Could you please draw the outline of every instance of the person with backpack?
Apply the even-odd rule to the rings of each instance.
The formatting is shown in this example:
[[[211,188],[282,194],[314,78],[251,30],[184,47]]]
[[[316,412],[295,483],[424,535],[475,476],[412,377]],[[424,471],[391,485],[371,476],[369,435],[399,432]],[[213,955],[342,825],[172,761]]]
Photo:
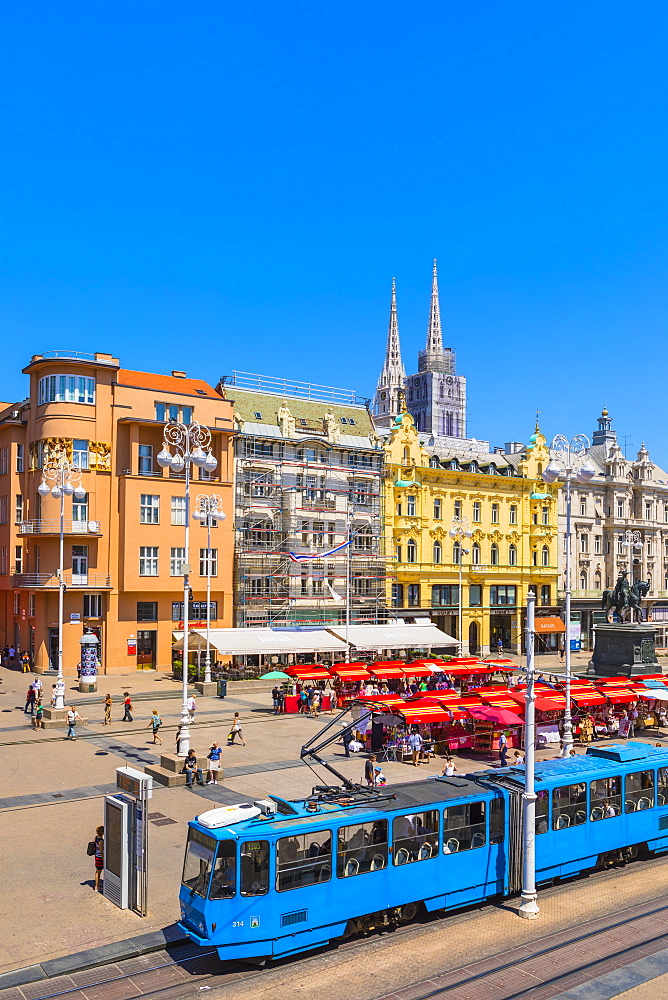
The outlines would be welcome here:
[[[127,721],[132,722],[133,718],[131,712],[132,708],[131,697],[127,691],[123,692],[124,702],[124,715],[122,721],[126,722]]]
[[[24,714],[34,715],[35,706],[36,702],[36,692],[32,685],[27,690],[25,709],[24,707]]]
[[[162,721],[157,709],[154,709],[147,728],[152,728],[153,736],[153,744],[159,743],[162,746],[162,740],[158,734],[159,729],[162,724]]]
[[[88,854],[94,856],[95,871],[94,876],[94,887],[95,891],[101,891],[101,887],[100,883],[104,866],[104,826],[98,826],[96,829],[96,835],[94,839],[88,846]]]

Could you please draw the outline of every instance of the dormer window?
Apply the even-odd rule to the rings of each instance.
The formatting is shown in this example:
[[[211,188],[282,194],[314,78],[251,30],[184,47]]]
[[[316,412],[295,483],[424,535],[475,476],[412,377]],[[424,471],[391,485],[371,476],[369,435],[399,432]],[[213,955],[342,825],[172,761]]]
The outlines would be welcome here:
[[[258,411],[255,411],[254,415],[256,419],[260,420],[261,418],[262,420],[262,413]]]
[[[341,423],[345,425],[346,423],[347,425],[348,421],[346,417],[341,417],[340,420]]]

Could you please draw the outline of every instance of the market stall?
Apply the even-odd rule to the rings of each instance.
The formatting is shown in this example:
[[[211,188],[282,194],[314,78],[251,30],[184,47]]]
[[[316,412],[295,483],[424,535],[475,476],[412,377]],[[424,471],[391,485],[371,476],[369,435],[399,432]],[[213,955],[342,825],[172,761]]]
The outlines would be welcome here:
[[[336,696],[336,707],[341,708],[354,697],[361,693],[360,689],[364,683],[370,680],[371,676],[367,668],[367,664],[361,662],[336,664],[328,669],[333,679],[332,683]]]

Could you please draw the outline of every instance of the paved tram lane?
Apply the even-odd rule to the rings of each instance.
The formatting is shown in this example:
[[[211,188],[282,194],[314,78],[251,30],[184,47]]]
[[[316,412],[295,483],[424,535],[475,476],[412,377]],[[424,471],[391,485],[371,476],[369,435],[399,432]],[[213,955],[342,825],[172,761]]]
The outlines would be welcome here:
[[[134,997],[159,996],[165,1000],[189,1000],[205,990],[226,1000],[261,1000],[317,994],[320,1000],[426,1000],[441,997],[451,1000],[520,1000],[607,1000],[636,985],[662,975],[668,966],[668,908],[663,893],[623,907],[642,885],[648,892],[668,881],[668,861],[635,864],[620,872],[610,871],[545,891],[541,896],[544,909],[541,922],[528,924],[517,918],[510,903],[485,907],[404,927],[393,932],[345,942],[300,959],[286,959],[262,971],[241,963],[221,963],[215,954],[187,944],[124,961],[0,991],[0,1000],[40,1000],[58,994],[71,1000],[130,1000]],[[598,915],[578,920],[587,910]],[[649,992],[639,1000],[661,995]]]

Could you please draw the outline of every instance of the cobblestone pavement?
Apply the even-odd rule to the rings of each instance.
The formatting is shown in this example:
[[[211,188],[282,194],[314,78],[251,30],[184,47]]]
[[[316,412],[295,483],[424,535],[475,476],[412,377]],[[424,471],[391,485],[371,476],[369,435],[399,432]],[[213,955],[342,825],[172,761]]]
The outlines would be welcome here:
[[[135,767],[160,755],[146,728],[153,707],[160,707],[165,750],[171,751],[180,711],[179,699],[136,701],[133,723],[102,727],[102,712],[86,711],[91,723],[81,728],[76,744],[65,740],[60,730],[33,731],[23,713],[24,693],[31,676],[0,670],[0,742],[4,759],[0,787],[0,834],[3,846],[0,891],[5,915],[0,943],[0,973],[167,927],[178,918],[178,889],[187,821],[217,801],[236,801],[264,797],[269,793],[293,797],[309,793],[312,785],[324,779],[298,760],[300,746],[320,729],[328,715],[315,720],[296,716],[274,717],[268,710],[268,694],[243,694],[225,699],[198,698],[197,722],[192,728],[192,745],[203,757],[213,738],[224,744],[233,711],[241,711],[247,746],[224,747],[224,784],[193,790],[156,788],[151,804],[149,916],[144,919],[118,909],[93,890],[93,863],[84,850],[102,816],[103,795],[115,786],[115,769],[126,761]],[[655,861],[651,879],[634,877],[633,869],[616,879],[588,880],[546,900],[540,927],[518,920],[508,909],[490,907],[476,914],[474,943],[469,932],[455,929],[468,926],[469,915],[454,917],[418,931],[411,947],[406,936],[397,935],[397,959],[389,961],[388,937],[369,942],[369,950],[378,966],[371,975],[369,966],[340,949],[316,961],[318,983],[328,969],[331,997],[376,997],[400,984],[423,980],[428,969],[417,967],[426,962],[435,974],[455,962],[462,966],[471,952],[480,958],[547,932],[635,903],[668,888],[668,862]],[[383,765],[389,783],[420,778],[440,770],[439,761],[417,768],[390,761]],[[342,746],[333,746],[328,758],[347,778],[361,779],[364,759],[344,757]],[[117,690],[159,690],[166,680],[110,677]],[[460,772],[491,766],[491,761],[474,762],[462,758],[457,761]],[[339,973],[358,983],[355,994],[341,988]],[[260,992],[260,996],[300,995],[293,983],[287,993]],[[32,997],[43,996],[36,983]],[[91,995],[91,1000],[106,1000],[106,995]]]

